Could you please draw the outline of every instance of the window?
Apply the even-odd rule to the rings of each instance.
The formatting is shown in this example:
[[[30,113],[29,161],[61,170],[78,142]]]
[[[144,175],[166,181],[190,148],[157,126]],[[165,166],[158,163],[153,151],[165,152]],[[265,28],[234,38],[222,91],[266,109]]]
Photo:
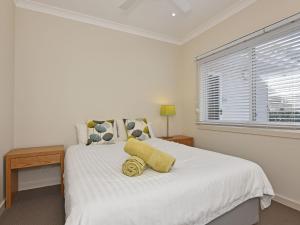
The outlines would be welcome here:
[[[248,40],[205,57],[198,60],[200,93],[200,121],[205,123],[237,125],[257,125],[283,127],[289,127],[300,128],[300,24],[295,22],[276,29],[256,36]]]

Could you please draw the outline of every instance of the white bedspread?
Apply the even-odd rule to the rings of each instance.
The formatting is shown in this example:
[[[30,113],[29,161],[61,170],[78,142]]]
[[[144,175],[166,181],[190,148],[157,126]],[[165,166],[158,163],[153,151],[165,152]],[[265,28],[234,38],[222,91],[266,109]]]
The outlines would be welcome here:
[[[72,146],[67,150],[65,169],[65,191],[66,225],[204,225],[235,207],[243,202],[255,197],[260,197],[262,209],[268,207],[274,194],[271,185],[261,168],[255,163],[238,158],[157,139],[151,139],[147,142],[158,148],[171,154],[177,158],[175,165],[170,173],[161,174],[148,169],[139,177],[128,177],[122,174],[121,165],[128,156],[123,150],[124,142],[111,145],[85,146],[80,145]]]

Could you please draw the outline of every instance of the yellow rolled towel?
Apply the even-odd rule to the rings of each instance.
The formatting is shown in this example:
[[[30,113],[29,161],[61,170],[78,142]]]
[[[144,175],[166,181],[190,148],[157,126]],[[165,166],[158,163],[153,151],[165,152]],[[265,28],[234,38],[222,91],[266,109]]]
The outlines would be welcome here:
[[[145,162],[141,159],[135,156],[132,156],[126,160],[123,164],[122,167],[122,171],[125,175],[130,177],[137,176],[141,175],[143,172],[146,166]]]
[[[125,152],[132,156],[136,156],[145,161],[145,162],[149,167],[158,172],[169,172],[174,164],[176,160],[174,157],[153,147],[148,144],[144,142],[142,142],[133,138],[132,138],[127,141],[127,142],[124,148]]]

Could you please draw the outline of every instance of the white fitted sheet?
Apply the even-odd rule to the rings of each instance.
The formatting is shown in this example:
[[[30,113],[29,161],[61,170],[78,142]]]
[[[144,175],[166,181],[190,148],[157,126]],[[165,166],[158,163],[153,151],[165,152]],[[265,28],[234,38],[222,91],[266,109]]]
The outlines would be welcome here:
[[[177,160],[171,172],[163,174],[147,169],[140,177],[128,177],[122,174],[121,169],[122,164],[128,156],[123,150],[125,142],[108,145],[87,146],[79,145],[72,146],[66,151],[64,180],[65,182],[65,195],[66,225],[185,225],[189,224],[198,225],[204,225],[251,198],[260,197],[262,209],[268,207],[274,194],[271,186],[262,169],[253,162],[234,157],[154,138],[145,141],[156,147],[175,156]]]

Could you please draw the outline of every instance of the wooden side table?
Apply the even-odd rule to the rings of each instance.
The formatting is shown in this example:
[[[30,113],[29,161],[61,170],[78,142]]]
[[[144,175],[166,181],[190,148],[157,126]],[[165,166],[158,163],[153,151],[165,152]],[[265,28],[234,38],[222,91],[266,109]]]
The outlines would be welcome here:
[[[6,208],[10,208],[12,205],[14,195],[18,190],[18,169],[49,165],[54,164],[60,164],[61,174],[61,192],[63,195],[64,189],[63,181],[64,163],[64,145],[59,145],[57,146],[48,146],[42,147],[24,148],[14,149],[8,152],[5,157],[6,167]]]
[[[194,141],[193,137],[186,136],[182,135],[174,135],[176,136],[164,137],[160,137],[160,138],[168,141],[172,141],[178,143],[186,145],[191,146],[193,147],[194,145]]]

